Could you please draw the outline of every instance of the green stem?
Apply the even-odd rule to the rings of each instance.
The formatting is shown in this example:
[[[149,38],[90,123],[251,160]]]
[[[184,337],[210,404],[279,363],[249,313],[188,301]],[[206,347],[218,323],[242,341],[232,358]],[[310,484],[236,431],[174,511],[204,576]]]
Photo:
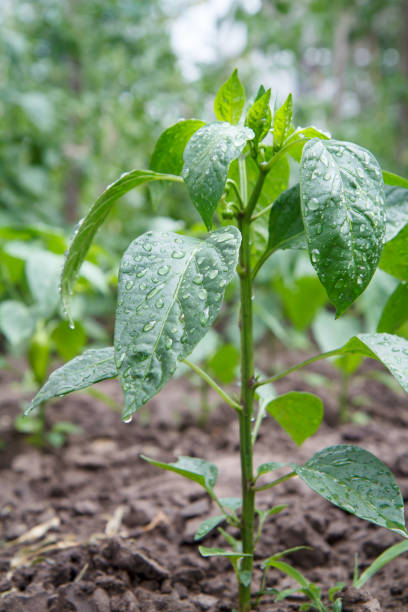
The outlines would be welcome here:
[[[234,401],[208,374],[197,365],[192,363],[188,359],[184,359],[183,362],[184,363],[204,379],[220,396],[224,401],[236,411],[240,413],[243,411],[241,405]]]
[[[299,139],[289,143],[285,146],[279,151],[266,163],[261,164],[261,168],[263,172],[268,172],[279,159],[283,157],[291,148],[300,143],[304,143],[306,139]]]
[[[255,492],[259,492],[273,487],[276,486],[297,475],[296,472],[292,472],[282,477],[278,479],[277,479],[272,482],[265,485],[259,487],[255,487],[254,490]]]
[[[268,170],[264,169],[259,172],[258,178],[245,210],[245,215],[244,219],[249,225],[251,221],[251,218],[261,193]]]
[[[230,179],[227,179],[227,185],[231,186],[236,194],[240,210],[244,210],[244,203],[241,197],[240,191],[237,185],[234,180]]]
[[[255,389],[261,386],[278,380],[297,370],[302,368],[308,365],[323,359],[338,355],[339,351],[337,349],[324,353],[318,355],[310,358],[282,372],[268,378],[264,380],[256,382],[254,386]]]
[[[341,385],[339,403],[340,404],[339,417],[340,423],[345,423],[349,421],[350,417],[348,407],[349,386],[349,382],[350,376],[347,372],[343,371],[341,373]]]
[[[259,212],[251,217],[251,222],[253,222],[260,217],[268,212],[273,206],[275,202],[276,201],[273,201]]]
[[[246,160],[244,156],[240,156],[238,162],[239,167],[240,189],[240,199],[244,206],[245,207],[247,203],[248,197],[248,187],[247,183],[246,164]]]

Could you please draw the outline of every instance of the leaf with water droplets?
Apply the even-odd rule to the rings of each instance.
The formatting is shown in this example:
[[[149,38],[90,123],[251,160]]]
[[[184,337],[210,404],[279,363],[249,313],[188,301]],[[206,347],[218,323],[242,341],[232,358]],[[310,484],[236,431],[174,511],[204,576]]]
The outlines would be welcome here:
[[[262,141],[268,133],[271,125],[271,110],[269,105],[271,93],[270,88],[265,92],[255,101],[248,111],[245,124],[252,129],[255,135],[255,140],[256,144]]]
[[[217,480],[218,474],[218,467],[214,464],[199,458],[184,456],[179,456],[176,463],[167,463],[154,460],[143,455],[140,457],[153,465],[162,469],[176,473],[184,477],[197,483],[205,489],[211,495]]]
[[[364,290],[372,278],[380,258],[385,230],[384,191],[381,170],[376,160],[370,152],[352,143],[329,140],[313,139],[306,144],[302,153],[300,187],[302,213],[311,261],[331,301],[336,307],[337,316],[341,315]]]
[[[114,378],[118,374],[114,359],[114,351],[113,346],[101,349],[90,349],[86,351],[81,355],[76,357],[53,372],[29,405],[25,412],[27,414],[40,404],[54,397],[65,395],[74,391],[86,388],[95,383],[107,379]]]
[[[351,445],[338,445],[329,447],[316,453],[302,467],[292,463],[293,469],[304,482],[323,497],[335,505],[361,518],[394,531],[406,534],[403,499],[400,491],[390,470],[374,455],[362,448]]]
[[[208,228],[212,226],[212,218],[218,203],[223,193],[230,165],[232,161],[240,156],[248,140],[254,137],[253,131],[247,127],[233,125],[223,122],[215,122],[206,125],[198,130],[189,141],[184,152],[184,165],[182,176],[186,184],[193,203]]]
[[[275,112],[273,122],[273,139],[274,147],[276,150],[280,148],[289,133],[291,125],[293,112],[293,107],[292,94],[289,94],[283,105]]]
[[[80,267],[84,260],[96,233],[107,217],[115,201],[129,191],[143,184],[153,181],[181,181],[180,177],[167,174],[162,174],[149,170],[134,170],[124,174],[117,180],[106,188],[90,208],[86,216],[78,224],[67,252],[60,282],[61,297],[65,313],[70,319],[70,297]]]
[[[320,398],[313,394],[305,392],[297,392],[293,391],[279,396],[272,400],[268,405],[266,410],[279,424],[288,434],[297,445],[301,446],[305,440],[317,431],[321,423],[323,416],[323,404]]]
[[[236,267],[240,242],[240,233],[236,227],[225,227],[210,234],[205,241],[168,232],[147,232],[132,242],[123,256],[120,267],[115,330],[115,353],[119,376],[125,394],[124,419],[135,412],[161,389],[175,372],[178,362],[188,356],[210,328],[220,309],[226,285],[231,279]]]
[[[175,175],[180,175],[183,167],[183,154],[186,146],[191,137],[199,128],[204,126],[205,122],[194,119],[181,120],[164,131],[159,138],[155,146],[150,163],[150,169],[157,172]],[[149,184],[150,191],[154,205],[157,204],[165,190],[165,186],[160,182],[153,182]]]
[[[245,91],[238,77],[238,71],[236,68],[227,81],[222,85],[217,94],[214,101],[214,111],[216,118],[220,121],[225,121],[235,125],[239,122],[246,100]]]
[[[377,332],[395,333],[408,319],[408,286],[405,282],[401,282],[388,299],[383,309],[377,328]]]

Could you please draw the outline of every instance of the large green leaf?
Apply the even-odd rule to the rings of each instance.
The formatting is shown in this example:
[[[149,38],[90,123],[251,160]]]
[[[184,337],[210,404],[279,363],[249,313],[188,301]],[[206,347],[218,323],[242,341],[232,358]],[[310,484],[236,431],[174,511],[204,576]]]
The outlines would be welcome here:
[[[217,94],[214,101],[214,110],[216,118],[220,121],[225,121],[234,124],[238,124],[240,118],[244,107],[246,98],[244,89],[239,79],[237,69],[235,69],[228,80],[222,85]]]
[[[224,122],[215,122],[206,125],[198,130],[189,141],[184,152],[184,165],[182,176],[187,185],[191,199],[208,228],[212,226],[212,217],[223,192],[230,164],[233,160],[239,157],[243,150],[247,141],[255,136],[251,129],[241,126],[237,126]]]
[[[97,382],[117,376],[117,369],[114,360],[114,351],[113,346],[101,349],[90,349],[86,351],[81,355],[75,358],[53,372],[49,378],[31,402],[25,412],[27,414],[38,405],[45,401],[54,397],[59,397],[78,390],[88,387]]]
[[[175,175],[180,175],[183,168],[183,155],[185,147],[193,134],[201,127],[205,125],[204,121],[193,119],[181,120],[163,132],[156,143],[152,156],[150,164],[150,169],[157,172]],[[157,203],[166,187],[160,182],[151,182],[150,189],[154,203]]]
[[[297,445],[301,446],[303,442],[317,431],[321,423],[323,416],[323,404],[320,398],[313,394],[305,392],[297,392],[293,391],[279,396],[270,402],[267,407],[267,411],[279,424],[288,434]]]
[[[332,302],[336,307],[337,316],[341,315],[364,290],[372,278],[380,258],[385,230],[384,194],[381,170],[377,162],[370,152],[352,143],[329,140],[312,139],[304,147],[302,156],[300,186],[302,212],[311,260],[314,267]]]
[[[141,458],[147,461],[151,464],[164,470],[171,471],[197,483],[205,489],[211,494],[216,483],[218,475],[218,468],[216,465],[199,458],[184,456],[179,456],[176,463],[167,463],[154,460],[141,454]]]
[[[385,185],[386,219],[385,243],[391,241],[408,223],[408,189],[400,187],[391,186]]]
[[[210,234],[205,241],[172,233],[147,232],[131,243],[121,260],[115,331],[115,355],[120,378],[125,394],[124,418],[128,417],[158,392],[173,375],[178,361],[189,355],[211,326],[220,309],[226,285],[231,279],[237,263],[240,240],[240,233],[236,227],[227,227]]]
[[[271,125],[271,110],[269,105],[271,93],[271,89],[269,89],[261,95],[253,104],[248,111],[245,124],[252,129],[255,135],[255,140],[257,144],[262,141],[268,133]]]
[[[153,181],[181,181],[180,177],[167,174],[162,174],[149,170],[134,170],[124,174],[116,181],[109,185],[93,204],[85,217],[78,223],[66,256],[61,278],[61,296],[64,310],[70,318],[70,298],[79,269],[85,258],[96,232],[106,219],[115,201],[123,195],[138,186]]]
[[[289,94],[283,105],[275,111],[273,122],[273,141],[275,150],[281,147],[289,132],[291,124],[293,111],[293,107],[292,94]]]
[[[369,452],[359,447],[350,445],[339,445],[329,447],[316,453],[302,467],[292,463],[293,468],[302,480],[323,497],[335,505],[361,518],[394,531],[406,533],[403,501],[400,491],[390,470],[377,458]]]
[[[387,301],[382,312],[377,328],[377,332],[381,332],[394,333],[402,326],[404,322],[408,320],[408,286],[405,282],[401,282],[396,288]]]

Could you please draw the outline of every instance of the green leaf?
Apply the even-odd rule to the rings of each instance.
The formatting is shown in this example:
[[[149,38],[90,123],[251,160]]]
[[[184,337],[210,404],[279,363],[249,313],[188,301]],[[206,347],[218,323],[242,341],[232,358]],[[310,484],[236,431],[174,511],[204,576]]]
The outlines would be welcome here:
[[[189,355],[211,326],[221,308],[225,287],[233,276],[237,262],[241,234],[236,227],[226,227],[210,234],[205,241],[168,232],[147,232],[132,242],[123,256],[120,267],[115,330],[115,357],[122,386],[125,394],[124,419],[129,417],[160,390],[176,371],[177,363]]]
[[[61,320],[51,333],[51,338],[55,345],[55,347],[63,360],[68,361],[72,359],[78,355],[84,347],[87,341],[87,335],[81,322],[76,322],[75,328],[71,329],[67,321]]]
[[[367,581],[378,571],[397,557],[407,552],[408,552],[408,542],[407,540],[399,542],[386,549],[382,554],[378,556],[375,560],[360,576],[360,577],[354,580],[353,586],[358,589],[362,588]]]
[[[304,128],[299,127],[290,135],[285,144],[285,149],[287,148],[289,155],[298,162],[300,162],[304,146],[308,140],[315,138],[326,140],[331,138],[331,134],[318,129],[313,126],[309,126]]]
[[[257,470],[256,477],[257,478],[258,478],[262,475],[270,472],[285,466],[287,464],[280,462],[268,462],[260,465]]]
[[[257,98],[253,105],[250,108],[247,114],[245,125],[252,129],[255,135],[255,143],[257,144],[263,140],[268,133],[271,126],[271,110],[269,105],[270,101],[271,91],[269,88],[261,97]]]
[[[274,554],[262,562],[262,567],[265,568],[270,566],[270,562],[272,561],[276,561],[285,556],[294,552],[297,552],[301,550],[312,550],[312,548],[307,546],[301,545],[289,548]]]
[[[59,279],[62,267],[62,257],[45,251],[38,250],[33,250],[31,255],[26,259],[25,270],[28,284],[32,295],[36,302],[36,308],[41,315],[45,317],[52,315],[58,305],[59,295],[58,289]]]
[[[382,171],[383,178],[384,182],[386,185],[397,186],[402,187],[408,189],[408,180],[394,173],[386,171]]]
[[[238,124],[240,118],[244,107],[246,98],[244,89],[238,77],[238,71],[236,68],[227,81],[222,85],[217,94],[214,101],[214,111],[216,118],[220,121],[225,121],[231,124]]]
[[[264,567],[273,567],[281,571],[293,579],[299,584],[304,587],[308,587],[310,583],[301,573],[290,565],[282,561],[278,561],[272,558],[268,560],[268,564]]]
[[[250,571],[248,570],[243,570],[239,571],[239,580],[241,584],[245,587],[249,587],[251,585],[252,575]]]
[[[12,346],[18,346],[28,341],[34,332],[35,320],[30,309],[21,302],[14,300],[7,300],[0,303],[0,331],[7,339]]]
[[[283,105],[275,112],[273,122],[273,136],[274,150],[280,149],[288,134],[291,124],[293,112],[293,107],[292,94],[289,94]]]
[[[242,500],[241,498],[233,497],[226,497],[224,498],[219,498],[219,501],[221,505],[222,506],[228,510],[230,510],[233,512],[237,511],[242,505]]]
[[[300,205],[300,188],[298,183],[285,191],[276,199],[270,212],[268,225],[269,227],[268,242],[267,249],[271,253],[279,249],[298,248],[306,248],[306,239]]]
[[[397,236],[400,231],[408,224],[408,190],[400,187],[386,186],[385,185],[386,219],[386,230],[384,239],[386,243],[390,241]]]
[[[225,515],[218,515],[212,517],[201,523],[194,536],[194,540],[197,541],[205,537],[209,533],[216,527],[226,519]]]
[[[350,445],[339,445],[329,447],[316,453],[303,466],[291,465],[299,477],[315,491],[335,505],[361,518],[394,531],[405,534],[404,510],[403,501],[400,491],[390,470],[377,458],[369,452],[359,447]]]
[[[396,288],[387,301],[382,312],[377,328],[377,332],[382,333],[380,332],[395,333],[408,319],[408,287],[406,282],[401,282]]]
[[[40,404],[54,397],[61,396],[88,387],[94,383],[117,376],[117,370],[114,361],[114,352],[113,347],[99,349],[90,349],[72,360],[56,370],[49,376],[48,380],[43,386],[31,402],[25,412],[27,414]]]
[[[323,416],[323,404],[320,398],[310,393],[304,392],[288,392],[271,401],[267,407],[267,411],[280,425],[288,434],[299,447],[303,442],[317,431],[321,423]]]
[[[384,197],[381,171],[375,158],[366,150],[352,143],[329,140],[312,139],[304,147],[301,164],[300,192],[302,213],[311,261],[332,302],[336,307],[337,316],[341,315],[364,290],[372,278],[380,258],[385,230]]]
[[[85,258],[96,232],[105,220],[117,199],[136,187],[149,182],[163,180],[181,182],[180,178],[172,175],[162,174],[149,170],[134,170],[124,174],[117,180],[108,186],[93,204],[85,217],[78,224],[66,255],[60,283],[63,308],[70,318],[70,298],[79,269]]]
[[[219,381],[226,384],[233,382],[235,380],[237,368],[239,364],[240,358],[238,349],[233,344],[224,344],[219,348],[211,358],[208,363],[209,368]]]
[[[407,281],[408,279],[408,223],[393,239],[385,244],[383,250],[379,265],[380,268],[399,279]]]
[[[191,137],[197,130],[205,125],[204,121],[193,119],[181,120],[163,132],[159,138],[155,146],[150,163],[149,169],[157,172],[175,175],[180,175],[183,168],[183,154],[186,146]],[[150,184],[150,190],[154,204],[159,201],[165,188],[160,182],[154,182]]]
[[[200,545],[199,550],[200,554],[204,557],[216,556],[221,557],[226,557],[232,559],[247,557],[253,556],[247,553],[230,551],[220,548],[208,548]]]
[[[230,164],[233,160],[238,158],[242,152],[247,141],[253,138],[254,134],[251,129],[241,126],[236,126],[223,122],[215,122],[200,128],[191,138],[184,151],[184,165],[182,176],[187,185],[188,190],[193,203],[208,228],[212,226],[212,217],[224,190]]]
[[[218,468],[216,465],[199,458],[183,456],[178,457],[177,463],[166,463],[154,460],[143,455],[140,457],[153,465],[162,469],[173,472],[197,483],[211,494],[216,483],[218,475]]]

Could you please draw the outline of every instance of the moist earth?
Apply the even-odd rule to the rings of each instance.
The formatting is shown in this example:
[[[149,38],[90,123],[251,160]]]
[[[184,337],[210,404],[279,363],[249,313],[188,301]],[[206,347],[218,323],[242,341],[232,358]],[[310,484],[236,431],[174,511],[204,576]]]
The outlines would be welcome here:
[[[129,424],[122,423],[118,414],[99,399],[86,393],[77,393],[47,404],[48,425],[64,419],[79,425],[82,432],[70,436],[63,448],[40,450],[28,445],[25,437],[15,432],[12,421],[32,394],[22,391],[17,376],[4,369],[0,376],[0,436],[2,441],[0,503],[2,548],[0,554],[0,612],[168,612],[231,611],[236,607],[236,581],[227,559],[201,557],[193,537],[200,523],[218,511],[197,484],[154,467],[140,459],[140,454],[168,462],[180,455],[200,457],[218,464],[220,472],[216,489],[219,496],[240,496],[240,479],[236,414],[217,396],[209,393],[210,413],[205,424],[200,413],[200,384],[195,377],[174,380]],[[256,554],[255,588],[259,588],[261,560],[281,550],[302,545],[309,547],[285,558],[320,587],[325,595],[339,580],[347,585],[342,592],[344,612],[408,611],[408,554],[403,555],[378,572],[359,592],[352,587],[355,558],[361,573],[384,549],[401,539],[393,533],[352,516],[319,497],[295,478],[257,495],[258,507],[287,504],[287,508],[267,521]],[[368,422],[361,424],[338,424],[339,378],[333,365],[321,362],[276,384],[278,391],[305,390],[319,394],[325,405],[325,419],[318,433],[298,448],[271,418],[265,419],[255,451],[255,466],[267,461],[302,462],[324,447],[339,443],[356,444],[376,454],[392,469],[406,502],[408,495],[408,399],[385,379],[386,385],[375,379],[384,372],[377,363],[366,359],[362,372],[351,381],[349,411],[364,411]],[[257,609],[261,612],[297,610],[305,600],[300,593],[278,602],[268,595]],[[271,569],[266,586],[281,589],[295,586],[292,580]],[[106,381],[94,387],[121,403],[121,391],[117,381]],[[302,359],[302,354],[293,355],[281,348],[277,358],[282,368]],[[216,529],[201,542],[204,546],[225,546]],[[266,353],[265,371],[271,370]]]

